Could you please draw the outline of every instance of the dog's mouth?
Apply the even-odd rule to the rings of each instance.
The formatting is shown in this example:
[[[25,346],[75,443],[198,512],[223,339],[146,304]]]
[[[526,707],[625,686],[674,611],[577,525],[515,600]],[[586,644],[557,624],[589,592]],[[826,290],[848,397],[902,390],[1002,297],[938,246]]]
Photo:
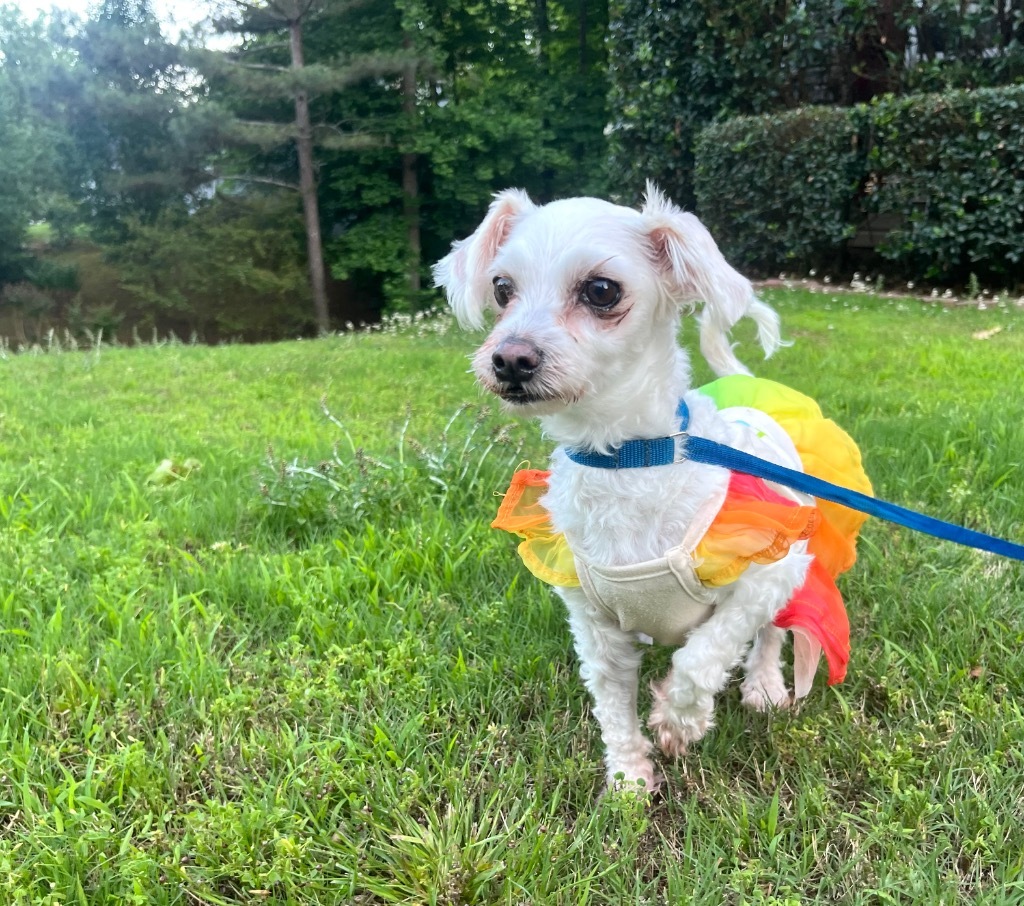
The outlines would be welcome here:
[[[519,405],[535,402],[546,401],[547,398],[530,392],[521,384],[508,384],[496,388],[497,395],[506,402]]]
[[[521,385],[510,385],[498,388],[495,392],[503,401],[514,406],[523,406],[554,401],[556,397],[550,395],[531,392]]]
[[[521,384],[506,384],[500,386],[488,388],[496,395],[507,404],[513,407],[546,406],[553,404],[558,408],[570,405],[579,398],[575,395],[568,397],[563,393],[545,392],[538,388],[529,388]]]

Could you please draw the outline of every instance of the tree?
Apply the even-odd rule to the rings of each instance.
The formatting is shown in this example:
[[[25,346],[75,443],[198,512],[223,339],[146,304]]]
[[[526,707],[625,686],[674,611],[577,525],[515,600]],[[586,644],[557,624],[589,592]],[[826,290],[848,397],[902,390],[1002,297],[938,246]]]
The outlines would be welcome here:
[[[418,153],[407,147],[402,154],[402,174],[403,210],[409,254],[408,277],[410,297],[416,297],[421,291],[420,271],[422,250],[419,205]],[[410,57],[403,67],[402,78],[402,102],[403,115],[408,128],[415,130],[417,107],[417,64],[415,59]],[[413,39],[410,35],[410,29],[405,29],[403,39],[403,47],[408,53],[412,49]]]
[[[59,126],[49,121],[50,109],[40,105],[46,89],[58,79],[59,64],[54,61],[42,22],[27,23],[11,6],[0,7],[0,131],[3,147],[0,157],[0,284],[24,279],[28,257],[23,245],[29,223],[43,214],[49,197],[56,189],[58,182],[54,175],[58,168]]]
[[[237,315],[209,314],[218,297],[202,289],[202,279],[219,288],[238,261],[239,235],[266,244],[259,231],[301,227],[299,249],[309,264],[309,292],[295,293],[293,304],[311,307],[318,331],[329,328],[325,270],[356,297],[372,296],[377,307],[416,307],[437,300],[426,285],[427,265],[472,227],[495,190],[518,184],[539,199],[604,191],[607,0],[534,0],[491,4],[462,0],[222,0],[231,12],[219,25],[240,40],[228,53],[196,50],[165,42],[147,0],[101,0],[86,20],[62,13],[0,35],[2,54],[18,56],[18,67],[7,67],[0,111],[6,146],[0,170],[12,174],[0,190],[18,189],[0,216],[11,214],[9,234],[0,229],[0,259],[22,256],[24,228],[33,218],[46,217],[50,235],[73,241],[61,255],[104,267],[104,284],[126,322],[168,316],[213,333]],[[208,248],[227,249],[223,272],[186,236],[193,226]],[[63,317],[75,291],[87,295],[100,283],[84,278],[76,291],[60,290],[55,318]],[[271,202],[282,222],[250,212]],[[204,261],[200,268],[174,265],[176,254]],[[158,260],[165,274],[149,280],[143,272]],[[276,294],[266,310],[283,311],[284,297]],[[31,276],[11,264],[9,282]],[[168,274],[180,276],[181,292],[168,285]],[[228,228],[234,215],[241,221],[236,234]],[[281,245],[275,267],[288,258]],[[82,298],[83,311],[100,303]],[[267,336],[265,323],[250,335]],[[352,320],[368,318],[365,307]]]
[[[322,334],[330,329],[315,153],[315,147],[351,148],[367,142],[365,137],[348,135],[322,121],[314,122],[310,109],[318,98],[332,95],[355,83],[397,71],[402,64],[399,55],[369,54],[356,57],[340,52],[338,44],[332,57],[321,62],[307,63],[303,31],[312,23],[343,15],[353,0],[271,0],[264,6],[233,0],[237,17],[219,20],[220,30],[250,36],[237,51],[205,57],[212,93],[235,112],[235,120],[224,124],[223,136],[237,147],[248,147],[258,152],[247,159],[243,170],[237,157],[227,159],[240,172],[220,174],[255,182],[291,185],[278,175],[265,172],[280,167],[282,146],[293,146],[305,226],[310,281],[317,327]],[[280,103],[290,100],[292,112],[286,117]],[[283,52],[281,35],[287,38],[287,56]]]
[[[335,225],[327,253],[335,276],[381,285],[388,305],[395,307],[435,302],[436,296],[415,297],[411,273],[424,273],[408,228],[416,222],[424,261],[436,260],[455,237],[469,233],[494,192],[512,185],[523,187],[540,200],[572,194],[601,194],[605,191],[606,121],[605,48],[607,4],[604,0],[511,4],[484,4],[447,0],[401,0],[388,21],[385,4],[368,4],[352,12],[345,34],[360,48],[399,27],[420,62],[415,73],[415,113],[411,114],[412,78],[380,83],[336,96],[334,117],[348,122],[390,124],[388,145],[322,157],[324,222]],[[339,37],[318,30],[317,41],[332,42]],[[416,204],[410,204],[409,186],[416,185]]]
[[[148,0],[104,0],[87,20],[69,28],[65,39],[74,56],[75,102],[63,110],[75,150],[67,165],[70,194],[80,203],[82,217],[98,237],[114,243],[125,239],[128,222],[151,223],[170,207],[187,207],[194,196],[210,178],[203,165],[203,156],[183,130],[183,121],[192,99],[192,85],[179,48],[165,40]]]
[[[0,132],[4,137],[4,150],[0,157],[0,284],[20,279],[24,271],[24,257],[23,246],[25,233],[33,214],[35,199],[31,190],[33,181],[30,175],[35,168],[36,154],[31,127],[19,116],[18,107],[5,72],[0,68]]]
[[[140,311],[134,318],[141,329],[155,326],[195,335],[207,341],[238,337],[252,341],[294,336],[308,330],[310,320],[304,307],[296,307],[296,299],[308,303],[308,284],[301,250],[303,227],[292,206],[277,195],[271,197],[219,195],[187,213],[169,209],[152,224],[138,224],[111,256],[120,269],[123,285],[137,298]]]

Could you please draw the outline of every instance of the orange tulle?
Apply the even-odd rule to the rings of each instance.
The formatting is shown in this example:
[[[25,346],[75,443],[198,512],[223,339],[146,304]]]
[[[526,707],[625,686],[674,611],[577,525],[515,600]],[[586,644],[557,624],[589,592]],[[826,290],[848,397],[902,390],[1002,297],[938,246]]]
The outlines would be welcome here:
[[[753,563],[764,564],[774,562],[786,556],[793,542],[810,538],[821,523],[820,512],[813,506],[798,506],[770,490],[763,481],[733,472],[723,506],[694,552],[694,561],[698,578],[707,586],[718,587],[732,583]]]
[[[573,555],[563,535],[553,531],[548,511],[539,502],[546,490],[549,471],[530,469],[516,471],[491,527],[517,534],[522,540],[517,551],[532,575],[550,584],[563,587],[576,587],[580,585]]]

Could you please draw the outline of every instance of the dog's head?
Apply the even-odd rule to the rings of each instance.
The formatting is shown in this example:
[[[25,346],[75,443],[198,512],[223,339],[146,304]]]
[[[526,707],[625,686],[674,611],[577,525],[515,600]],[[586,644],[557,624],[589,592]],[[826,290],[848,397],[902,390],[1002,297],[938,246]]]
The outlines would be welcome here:
[[[757,321],[760,341],[768,355],[780,344],[776,313],[756,299],[750,283],[728,265],[709,233],[694,215],[682,212],[649,183],[645,205],[638,211],[592,198],[573,198],[537,207],[522,191],[510,190],[497,195],[480,227],[434,267],[436,284],[445,288],[453,311],[463,326],[483,328],[488,311],[495,315],[495,326],[474,357],[474,370],[482,385],[525,414],[551,414],[585,398],[599,397],[641,371],[666,366],[660,359],[676,351],[675,336],[680,312],[699,306],[700,350],[718,375],[746,371],[732,352],[728,331],[745,314]]]

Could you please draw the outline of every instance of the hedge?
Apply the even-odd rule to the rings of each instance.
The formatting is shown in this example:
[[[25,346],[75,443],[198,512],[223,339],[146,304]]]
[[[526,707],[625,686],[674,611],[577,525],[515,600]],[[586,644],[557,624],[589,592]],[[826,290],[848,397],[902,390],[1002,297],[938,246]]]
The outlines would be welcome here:
[[[859,182],[862,162],[857,130],[845,108],[805,108],[779,115],[736,118],[702,131],[696,147],[695,184],[698,212],[732,261],[758,273],[797,268],[805,269],[823,263],[852,234],[850,206]]]
[[[1020,0],[984,0],[965,4],[962,0],[840,0],[804,0],[788,3],[746,0],[615,0],[611,5],[609,55],[612,184],[638,187],[652,177],[682,205],[694,204],[693,156],[698,133],[707,125],[734,117],[780,113],[812,104],[846,107],[890,92],[897,95],[1012,85],[1024,81],[1024,20]]]
[[[704,125],[729,117],[792,108],[811,99],[840,103],[845,99],[842,88],[831,83],[854,81],[841,49],[852,46],[875,19],[881,0],[867,0],[837,18],[834,0],[813,0],[798,4],[765,3],[761,0],[736,0],[726,5],[717,0],[618,0],[612,6],[609,53],[612,174],[624,186],[640,186],[651,176],[681,204],[689,206],[694,200],[693,157],[695,139]]]
[[[902,277],[963,284],[972,274],[986,283],[1010,285],[1024,281],[1024,86],[883,99],[851,108],[806,108],[778,116],[738,118],[705,129],[697,141],[695,171],[697,210],[736,265],[755,273],[843,265],[847,241],[868,214],[887,215],[898,224],[875,250]]]

